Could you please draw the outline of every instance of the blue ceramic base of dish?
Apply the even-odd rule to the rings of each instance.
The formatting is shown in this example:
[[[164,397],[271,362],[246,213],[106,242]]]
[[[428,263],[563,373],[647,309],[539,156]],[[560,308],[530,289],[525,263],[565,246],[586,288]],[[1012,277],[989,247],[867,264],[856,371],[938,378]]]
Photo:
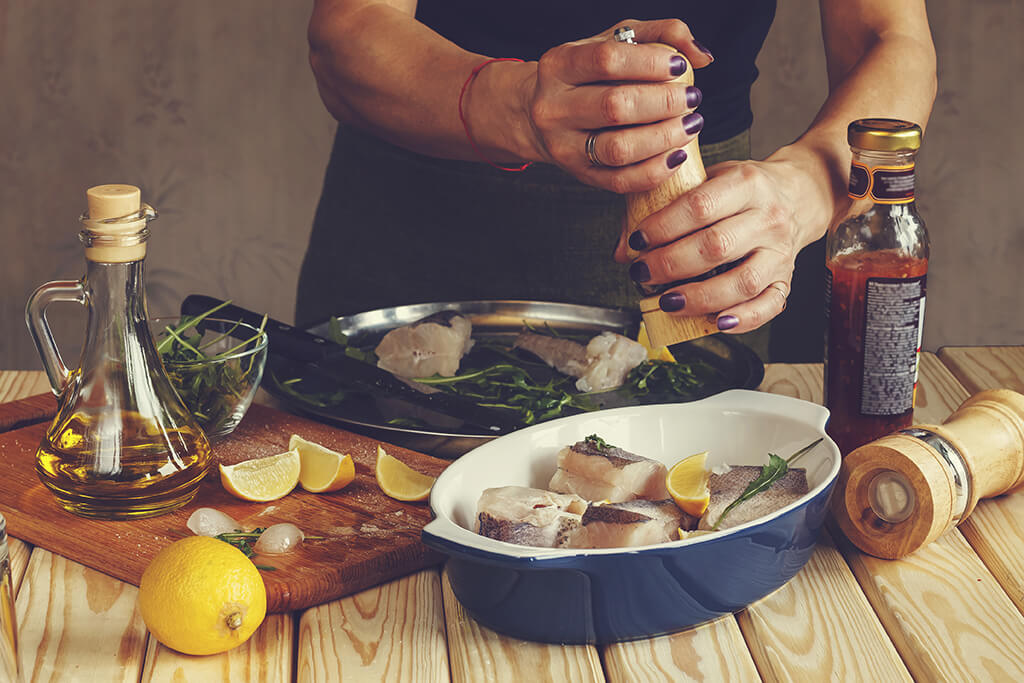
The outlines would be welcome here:
[[[613,554],[543,558],[512,558],[461,545],[424,531],[423,543],[451,556],[447,566],[453,592],[467,611],[482,624],[496,631],[523,639],[570,644],[608,643],[650,637],[678,631],[740,610],[782,586],[798,572],[809,559],[828,510],[831,484],[805,503],[762,524],[690,543],[683,554],[676,543]]]

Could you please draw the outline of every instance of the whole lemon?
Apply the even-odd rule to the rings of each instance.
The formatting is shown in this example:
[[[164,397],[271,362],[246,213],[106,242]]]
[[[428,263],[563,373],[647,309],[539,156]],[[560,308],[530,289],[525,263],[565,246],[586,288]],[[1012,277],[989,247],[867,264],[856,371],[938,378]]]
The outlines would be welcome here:
[[[253,564],[240,550],[216,538],[195,536],[176,541],[158,553],[144,572],[140,582],[138,599],[141,615],[148,629],[163,644],[184,654],[205,655],[226,651],[245,642],[263,621],[266,613],[266,590],[260,573]]]

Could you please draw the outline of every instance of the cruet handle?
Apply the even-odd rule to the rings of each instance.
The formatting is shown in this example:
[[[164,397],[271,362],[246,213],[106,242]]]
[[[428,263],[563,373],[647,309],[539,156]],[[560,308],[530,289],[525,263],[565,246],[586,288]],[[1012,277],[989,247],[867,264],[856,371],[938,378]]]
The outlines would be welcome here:
[[[51,302],[74,302],[87,306],[85,288],[81,280],[72,281],[54,281],[43,284],[31,295],[26,306],[26,321],[42,361],[54,394],[60,396],[66,387],[70,374],[62,358],[47,321],[46,310]]]

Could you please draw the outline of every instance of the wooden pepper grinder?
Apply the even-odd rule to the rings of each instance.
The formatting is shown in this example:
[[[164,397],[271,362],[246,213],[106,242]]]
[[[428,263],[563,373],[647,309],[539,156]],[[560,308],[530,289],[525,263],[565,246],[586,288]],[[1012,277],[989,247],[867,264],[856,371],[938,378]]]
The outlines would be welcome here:
[[[686,160],[666,182],[652,190],[627,195],[627,230],[631,235],[643,219],[666,206],[683,194],[704,182],[706,175],[699,148],[697,136],[684,149],[687,155]],[[662,285],[654,288],[642,287],[645,297],[641,299],[640,308],[647,332],[653,346],[666,346],[718,332],[716,315],[705,315],[685,317],[671,315],[660,310],[659,303],[661,293],[673,285]],[[686,60],[686,70],[674,82],[690,85],[694,82],[692,65]],[[636,259],[641,253],[630,248],[627,253],[631,259]],[[668,45],[656,44],[669,49],[676,50]]]
[[[941,425],[918,425],[884,437],[854,450],[843,461],[832,501],[833,513],[846,536],[863,551],[880,558],[895,559],[905,556],[933,540],[968,517],[981,499],[997,496],[1024,487],[1024,395],[1007,389],[982,391],[966,401]]]

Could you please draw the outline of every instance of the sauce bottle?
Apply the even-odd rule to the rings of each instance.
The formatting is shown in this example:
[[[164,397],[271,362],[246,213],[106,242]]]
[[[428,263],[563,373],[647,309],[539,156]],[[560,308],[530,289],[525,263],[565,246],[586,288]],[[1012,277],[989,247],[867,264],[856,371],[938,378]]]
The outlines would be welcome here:
[[[914,160],[921,143],[922,129],[914,123],[892,119],[874,118],[854,121],[847,128],[853,155],[848,196],[854,199],[854,214],[829,231],[826,246],[826,275],[825,404],[831,413],[827,430],[844,455],[884,435],[911,426],[924,312],[929,243],[925,226],[914,203]]]
[[[88,272],[82,280],[50,282],[39,287],[27,303],[26,318],[58,402],[58,411],[36,452],[37,475],[66,510],[87,517],[114,519],[140,518],[169,512],[191,500],[210,464],[210,443],[168,380],[149,329],[142,271],[150,222],[157,213],[141,201],[139,188],[125,185],[103,185],[87,190],[88,211],[80,218]],[[79,367],[70,371],[64,364],[46,320],[46,307],[54,301],[72,301],[85,306],[89,315]]]

